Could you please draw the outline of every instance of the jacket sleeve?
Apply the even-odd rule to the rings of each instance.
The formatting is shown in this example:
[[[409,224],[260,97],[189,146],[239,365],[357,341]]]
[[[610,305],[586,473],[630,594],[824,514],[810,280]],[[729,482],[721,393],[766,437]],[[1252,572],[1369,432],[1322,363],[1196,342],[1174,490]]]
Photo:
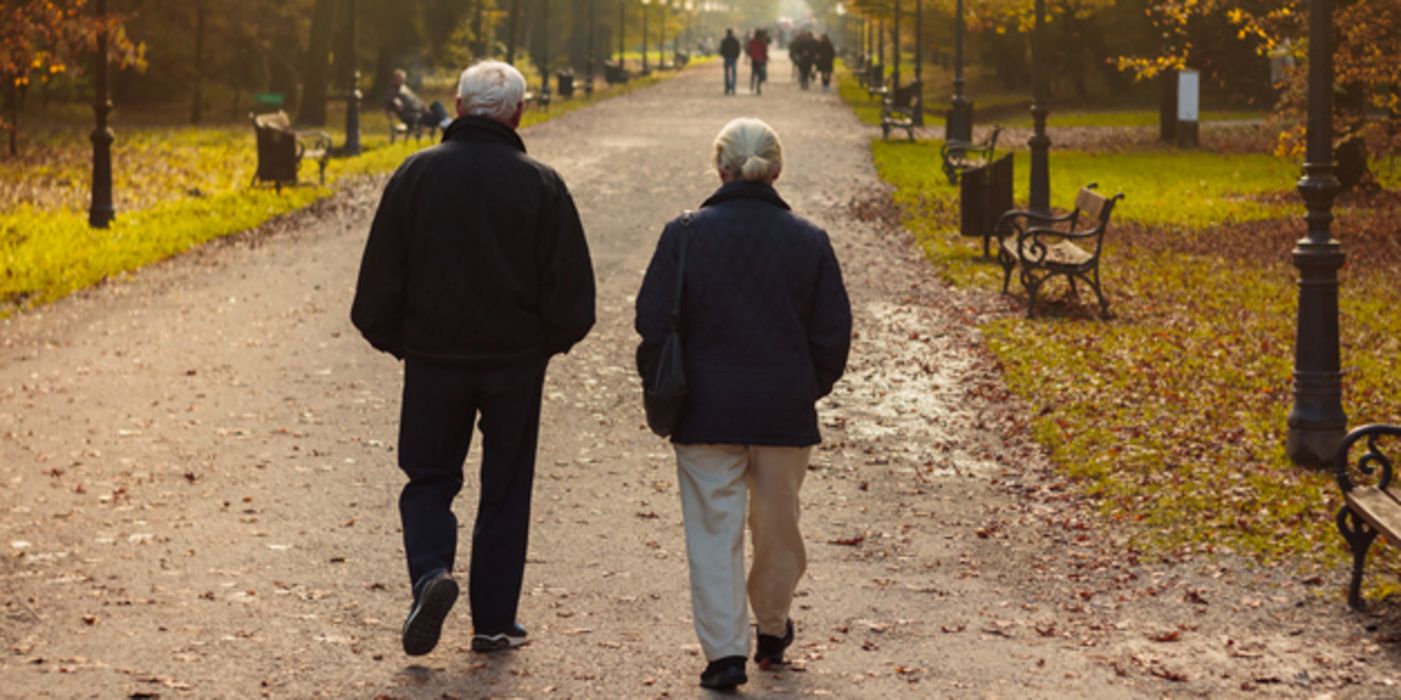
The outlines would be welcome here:
[[[826,234],[821,233],[821,253],[812,314],[809,325],[809,347],[818,382],[819,397],[826,396],[844,373],[849,353],[852,327],[852,320],[849,300],[845,289],[839,264]]]
[[[541,263],[541,315],[545,323],[547,350],[552,354],[565,353],[586,336],[595,323],[595,281],[586,237],[574,202],[562,180],[557,180],[557,192],[550,211],[544,219],[547,229],[541,239],[543,243]]]
[[[641,288],[636,297],[634,327],[642,339],[636,351],[636,363],[639,374],[644,380],[651,375],[655,365],[657,352],[667,334],[671,309],[675,293],[677,269],[676,233],[674,225],[668,225],[663,231],[645,274]]]
[[[407,275],[407,233],[410,223],[404,214],[411,208],[406,200],[411,195],[401,168],[389,181],[374,217],[362,259],[351,314],[351,321],[373,347],[402,359],[404,354],[402,329]]]

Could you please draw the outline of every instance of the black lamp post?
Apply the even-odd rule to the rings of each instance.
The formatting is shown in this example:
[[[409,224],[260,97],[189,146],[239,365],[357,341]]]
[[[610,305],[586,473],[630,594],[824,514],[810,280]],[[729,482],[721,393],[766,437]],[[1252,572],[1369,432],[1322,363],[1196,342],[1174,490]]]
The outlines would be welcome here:
[[[588,20],[587,39],[586,78],[584,88],[586,96],[591,96],[594,88],[595,39],[595,27],[596,23],[595,0],[588,0],[587,5]]]
[[[1048,112],[1046,74],[1044,63],[1044,28],[1045,0],[1035,0],[1035,23],[1032,38],[1033,102],[1030,109],[1034,123],[1034,132],[1027,142],[1030,148],[1030,176],[1028,209],[1040,213],[1050,213],[1048,152],[1051,142],[1045,129]]]
[[[347,156],[359,155],[361,151],[359,124],[359,111],[362,94],[358,87],[360,75],[355,63],[355,51],[357,27],[357,0],[346,0],[347,15],[344,44],[342,49],[345,53],[344,63],[346,67],[347,98],[346,121],[346,140],[341,153]]]
[[[923,55],[922,50],[922,0],[916,0],[915,21],[914,81],[919,87],[911,122],[916,126],[924,126],[922,70]]]
[[[550,95],[550,82],[549,78],[550,60],[549,17],[549,0],[541,0],[541,12],[540,29],[541,43],[539,71],[541,78],[541,90],[542,104],[548,106]]]
[[[96,126],[90,137],[93,144],[93,165],[89,225],[94,228],[107,228],[115,216],[112,200],[111,145],[115,137],[108,125],[108,116],[112,107],[108,91],[108,32],[104,29],[98,35],[95,62],[96,79],[94,105]],[[106,18],[106,0],[96,0],[95,11],[98,17]]]
[[[964,19],[963,0],[956,0],[955,13],[955,26],[953,95],[950,109],[947,116],[945,136],[946,140],[959,140],[972,142],[973,103],[964,98],[963,89],[965,84],[963,72],[963,55],[965,24]]]
[[[1332,52],[1331,0],[1310,0],[1309,45],[1308,133],[1306,159],[1298,189],[1306,203],[1308,232],[1296,245],[1291,256],[1300,273],[1294,381],[1294,404],[1288,417],[1287,452],[1294,464],[1316,466],[1329,464],[1346,430],[1346,417],[1341,404],[1338,292],[1337,272],[1346,258],[1338,241],[1331,236],[1332,206],[1340,185],[1336,177],[1332,148],[1331,106],[1333,77]]]
[[[898,90],[900,86],[901,50],[901,35],[900,31],[901,15],[901,0],[894,0],[894,12],[891,37],[893,56],[892,83],[892,92]]]
[[[626,0],[619,0],[618,51],[618,67],[620,71],[625,70],[625,20],[626,22],[625,8]]]
[[[668,66],[666,51],[666,32],[669,4],[668,0],[659,0],[661,12],[661,19],[659,23],[659,35],[658,50],[659,52],[658,65],[659,70],[666,70]]]
[[[642,65],[641,74],[645,76],[650,73],[649,67],[648,48],[648,6],[651,0],[641,0],[642,14]]]
[[[877,20],[876,34],[877,40],[877,64],[880,69],[881,74],[877,76],[883,84],[884,80],[885,60],[885,33],[884,16],[880,15]]]

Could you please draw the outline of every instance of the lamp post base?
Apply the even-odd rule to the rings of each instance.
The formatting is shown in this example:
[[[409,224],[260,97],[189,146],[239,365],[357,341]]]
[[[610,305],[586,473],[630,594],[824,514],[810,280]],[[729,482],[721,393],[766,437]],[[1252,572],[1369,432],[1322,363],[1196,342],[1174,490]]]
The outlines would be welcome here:
[[[971,143],[974,114],[974,102],[956,97],[951,104],[951,108],[947,111],[945,137],[945,141],[959,140]]]
[[[1288,431],[1286,442],[1286,452],[1292,462],[1298,466],[1325,468],[1331,467],[1338,448],[1347,432],[1341,428],[1298,428],[1291,426]]]

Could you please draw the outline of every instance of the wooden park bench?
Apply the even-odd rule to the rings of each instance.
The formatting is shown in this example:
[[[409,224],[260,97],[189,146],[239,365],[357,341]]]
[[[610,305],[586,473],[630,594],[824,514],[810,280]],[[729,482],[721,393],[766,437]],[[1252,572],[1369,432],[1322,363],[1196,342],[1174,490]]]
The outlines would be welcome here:
[[[921,107],[922,97],[922,84],[917,80],[897,89],[882,100],[881,123],[883,140],[887,140],[892,129],[898,128],[906,130],[909,141],[914,142],[915,115]]]
[[[983,166],[991,162],[1002,127],[997,124],[981,143],[977,143],[955,139],[946,140],[941,149],[942,166],[950,185],[957,185],[960,174],[971,168]]]
[[[1077,194],[1074,210],[1067,214],[1056,216],[1023,210],[1008,211],[999,218],[995,233],[999,240],[999,261],[1004,269],[1003,294],[1007,293],[1012,271],[1017,266],[1021,267],[1020,280],[1028,295],[1027,316],[1033,317],[1039,289],[1052,277],[1065,276],[1073,293],[1077,293],[1076,278],[1083,280],[1092,287],[1098,301],[1102,317],[1108,317],[1108,305],[1103,295],[1099,277],[1099,269],[1104,237],[1114,205],[1125,196],[1121,193],[1107,199],[1094,191],[1097,185],[1091,182]]]
[[[610,85],[620,84],[624,84],[628,82],[630,78],[630,74],[620,62],[604,62],[604,74],[605,82]]]
[[[250,115],[255,130],[258,161],[252,184],[271,181],[278,192],[283,184],[296,184],[298,180],[298,166],[303,159],[315,160],[319,167],[320,184],[325,184],[325,172],[332,145],[331,137],[327,132],[319,130],[298,130],[291,128],[290,121],[286,113],[280,110],[269,114]]]
[[[1353,555],[1353,565],[1348,598],[1349,605],[1356,609],[1362,608],[1361,583],[1367,550],[1378,535],[1382,535],[1394,546],[1401,546],[1401,495],[1401,491],[1392,491],[1393,465],[1401,453],[1401,442],[1391,444],[1397,448],[1389,453],[1382,449],[1382,440],[1401,439],[1401,425],[1372,424],[1355,429],[1344,438],[1334,459],[1335,475],[1344,497],[1344,504],[1337,514],[1337,524]],[[1367,450],[1353,463],[1349,458],[1352,446],[1362,442]],[[1356,484],[1351,477],[1356,473],[1375,485]]]

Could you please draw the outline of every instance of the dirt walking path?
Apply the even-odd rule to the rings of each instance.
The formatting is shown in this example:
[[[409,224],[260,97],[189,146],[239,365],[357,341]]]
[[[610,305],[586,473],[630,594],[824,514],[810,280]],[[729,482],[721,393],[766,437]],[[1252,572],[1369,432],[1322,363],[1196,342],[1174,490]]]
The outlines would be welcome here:
[[[712,135],[731,117],[750,113],[772,122],[787,146],[780,193],[831,233],[851,291],[857,331],[849,375],[820,409],[826,441],[816,453],[803,498],[811,569],[799,592],[794,665],[779,673],[753,673],[744,695],[839,697],[1147,697],[1167,695],[1395,695],[1396,653],[1342,610],[1335,579],[1305,581],[1223,560],[1210,567],[1140,560],[1093,519],[1023,437],[1022,409],[1009,399],[968,320],[989,302],[944,289],[896,226],[871,165],[864,130],[833,94],[798,91],[779,61],[763,97],[722,97],[719,65],[696,66],[672,81],[554,120],[524,134],[531,152],[558,167],[575,192],[596,258],[600,316],[596,332],[549,371],[522,619],[534,642],[516,653],[482,658],[468,652],[471,622],[460,604],[433,655],[412,661],[399,650],[399,629],[409,598],[394,503],[403,480],[394,463],[400,366],[363,343],[346,319],[355,273],[380,182],[368,182],[302,215],[3,323],[0,335],[0,697],[250,698],[698,697],[699,650],[692,629],[672,452],[644,429],[632,364],[631,302],[663,221],[702,200],[717,184],[708,160]],[[470,524],[475,490],[470,477],[457,511]]]

